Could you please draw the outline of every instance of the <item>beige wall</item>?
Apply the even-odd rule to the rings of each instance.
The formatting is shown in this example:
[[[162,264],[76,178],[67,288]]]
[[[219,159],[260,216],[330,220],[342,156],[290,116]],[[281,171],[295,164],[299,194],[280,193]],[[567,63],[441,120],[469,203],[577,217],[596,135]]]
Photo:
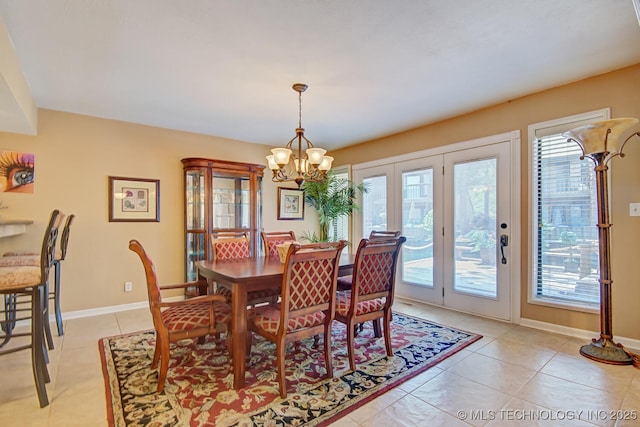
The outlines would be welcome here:
[[[23,218],[35,220],[24,235],[0,239],[0,253],[17,248],[40,248],[43,230],[51,210],[56,208],[77,215],[71,230],[68,255],[62,269],[62,312],[77,311],[144,301],[147,297],[142,267],[136,255],[128,250],[128,241],[133,238],[140,240],[154,260],[160,281],[165,284],[184,282],[183,190],[182,157],[203,157],[264,164],[270,147],[243,142],[48,110],[39,110],[38,136],[31,136],[0,132],[0,149],[35,153],[35,194],[0,193],[0,200],[9,208],[0,212],[2,219]],[[122,223],[108,222],[108,176],[160,179],[160,223]],[[314,230],[315,215],[312,209],[306,208],[306,221],[276,221],[276,184],[272,182],[267,169],[263,183],[263,225],[266,230],[294,230],[298,235],[307,230]],[[127,294],[123,291],[125,281],[133,281],[133,291]]]
[[[63,268],[62,308],[64,312],[83,310],[144,301],[146,297],[143,272],[138,260],[127,248],[128,239],[137,238],[143,243],[154,259],[161,282],[170,283],[183,281],[183,180],[180,159],[184,157],[205,157],[265,164],[264,158],[270,147],[230,140],[47,110],[39,110],[38,136],[30,136],[0,132],[0,149],[33,152],[36,156],[36,182],[34,194],[0,193],[0,200],[10,208],[0,211],[3,218],[28,218],[36,221],[24,235],[0,239],[0,253],[13,248],[39,247],[44,225],[51,210],[55,208],[77,215],[71,234],[69,254]],[[610,106],[612,117],[640,117],[640,65],[628,68],[518,99],[470,114],[364,144],[332,152],[338,164],[354,164],[518,129],[522,139],[522,252],[528,254],[528,156],[527,125]],[[628,203],[640,201],[640,140],[635,139],[627,148],[627,158],[613,160],[611,206],[612,228],[612,255],[614,334],[640,340],[640,311],[637,307],[640,296],[640,265],[636,260],[639,251],[636,242],[640,236],[640,218],[628,216]],[[107,176],[119,176],[160,179],[161,196],[160,223],[108,223]],[[597,315],[527,304],[527,272],[530,267],[525,259],[523,263],[521,317],[581,329],[599,331]],[[263,217],[265,230],[294,230],[298,234],[315,228],[316,215],[311,208],[305,208],[305,221],[276,221],[276,190],[279,185],[272,182],[267,171],[263,186]],[[123,281],[134,281],[134,290],[130,294],[123,291]]]
[[[333,152],[337,164],[356,164],[514,130],[521,131],[522,147],[522,236],[521,249],[525,259],[529,251],[528,231],[529,193],[528,189],[529,157],[528,125],[607,107],[611,107],[611,117],[640,117],[640,64],[630,67],[514,100],[489,108],[441,122]],[[626,148],[627,158],[613,160],[611,181],[612,261],[614,335],[640,339],[640,264],[637,260],[640,250],[640,217],[629,217],[629,203],[640,201],[640,139],[635,136]],[[532,266],[523,258],[521,280],[522,292],[521,317],[581,329],[596,331],[600,329],[598,315],[535,305],[527,303],[528,287],[528,271]]]

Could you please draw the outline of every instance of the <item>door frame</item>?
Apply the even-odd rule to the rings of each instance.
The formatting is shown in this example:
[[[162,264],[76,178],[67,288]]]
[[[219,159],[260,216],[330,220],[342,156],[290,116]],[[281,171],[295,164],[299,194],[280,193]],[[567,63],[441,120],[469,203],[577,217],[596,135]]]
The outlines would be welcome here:
[[[510,171],[510,181],[515,184],[510,186],[510,201],[511,223],[509,236],[510,240],[510,269],[509,274],[511,306],[511,323],[520,323],[522,282],[521,271],[521,257],[523,252],[522,231],[521,203],[522,197],[521,164],[521,139],[519,129],[508,132],[450,144],[391,157],[352,165],[353,181],[358,184],[356,177],[361,176],[367,169],[376,168],[383,170],[382,166],[387,166],[391,172],[387,179],[393,179],[394,175],[393,170],[395,164],[423,157],[429,157],[461,150],[466,150],[498,143],[507,142],[509,147]],[[355,241],[359,241],[362,236],[361,226],[362,222],[361,214],[358,210],[354,215],[352,235]],[[397,210],[397,197],[387,197],[387,203],[394,203],[387,207],[387,211]],[[396,217],[394,223],[387,223],[389,229],[400,229],[401,225]]]

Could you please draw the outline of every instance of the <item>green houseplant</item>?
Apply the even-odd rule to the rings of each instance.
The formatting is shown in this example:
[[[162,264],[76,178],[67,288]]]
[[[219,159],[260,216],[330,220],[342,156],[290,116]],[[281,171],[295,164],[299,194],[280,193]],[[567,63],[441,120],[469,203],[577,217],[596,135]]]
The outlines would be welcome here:
[[[337,220],[342,217],[350,215],[360,208],[355,201],[358,193],[366,193],[368,190],[364,183],[357,186],[347,179],[339,178],[331,171],[329,171],[325,180],[316,182],[307,181],[301,187],[304,192],[305,203],[313,208],[317,211],[319,222],[319,234],[305,232],[302,236],[302,238],[311,242],[322,242],[338,239]],[[329,232],[329,227],[333,228],[330,236]]]
[[[476,229],[467,233],[466,237],[470,240],[473,245],[471,251],[480,253],[481,262],[484,264],[495,265],[495,254],[496,240],[492,233],[486,230],[480,229]]]

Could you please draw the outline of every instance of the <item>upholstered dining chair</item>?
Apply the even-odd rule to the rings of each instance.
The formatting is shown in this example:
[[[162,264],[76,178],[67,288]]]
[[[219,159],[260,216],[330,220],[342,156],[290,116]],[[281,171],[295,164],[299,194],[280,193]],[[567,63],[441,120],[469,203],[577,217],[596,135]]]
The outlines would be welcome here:
[[[298,341],[304,338],[324,334],[324,342],[325,364],[328,378],[333,376],[331,349],[331,326],[333,321],[335,308],[336,282],[340,255],[347,242],[342,240],[338,242],[320,243],[304,245],[293,243],[289,248],[284,266],[280,303],[256,307],[248,313],[248,326],[251,331],[276,344],[277,368],[280,396],[286,398],[285,347],[287,343]]]
[[[265,256],[271,256],[278,255],[278,251],[277,246],[286,242],[291,242],[296,241],[296,237],[294,231],[283,231],[269,232],[261,231],[261,238],[263,243],[264,251]]]
[[[250,243],[248,233],[243,231],[239,232],[226,232],[215,232],[211,234],[211,242],[212,246],[213,260],[248,258],[250,257]],[[247,296],[247,302],[248,306],[254,306],[258,304],[276,302],[279,295],[279,290],[266,289],[258,291],[249,292]],[[213,292],[225,296],[227,302],[231,302],[231,291],[227,288],[213,284],[214,288]]]
[[[379,230],[372,230],[369,236],[369,240],[380,238],[399,238],[401,235],[401,231]]]
[[[143,265],[146,278],[149,302],[156,336],[156,341],[152,364],[154,369],[160,364],[158,376],[157,392],[162,392],[166,381],[170,356],[170,344],[186,338],[198,338],[198,342],[203,343],[206,335],[215,335],[221,332],[227,332],[228,349],[231,350],[230,335],[231,309],[222,295],[203,295],[179,301],[163,302],[161,291],[172,289],[182,289],[194,286],[198,288],[202,288],[202,283],[194,282],[180,284],[159,286],[154,264],[140,243],[136,240],[130,240],[129,249],[138,255]]]
[[[347,332],[347,344],[349,360],[351,370],[355,370],[354,342],[356,325],[372,320],[379,326],[379,321],[383,318],[384,328],[384,337],[387,356],[393,356],[391,343],[390,326],[392,315],[391,310],[394,298],[395,276],[398,256],[402,245],[406,240],[404,236],[397,238],[381,239],[362,239],[357,250],[354,263],[353,278],[351,290],[337,291],[335,320],[345,324]]]
[[[53,289],[49,289],[48,299],[53,302],[58,335],[62,336],[64,333],[63,321],[60,303],[61,297],[61,261],[65,261],[67,252],[71,225],[75,217],[73,213],[66,217],[65,224],[59,237],[55,252],[55,256],[53,265],[54,273],[54,280]],[[37,257],[39,254],[33,251],[10,251],[4,253],[2,257]],[[0,266],[4,263],[0,258]]]
[[[369,236],[369,240],[384,238],[399,238],[401,235],[401,231],[379,230],[372,230]],[[338,290],[346,290],[351,289],[352,281],[352,275],[345,275],[338,277],[337,285]]]
[[[32,368],[40,407],[46,407],[49,403],[45,383],[50,381],[48,370],[46,365],[47,359],[44,338],[44,319],[46,315],[46,286],[53,261],[58,230],[57,226],[60,214],[59,210],[54,210],[50,215],[49,221],[45,229],[39,258],[40,262],[38,266],[28,265],[19,265],[0,267],[0,294],[13,297],[20,296],[23,302],[27,301],[30,305],[24,310],[30,314],[25,318],[12,302],[4,305],[4,313],[0,313],[0,324],[5,334],[1,337],[0,356],[27,349],[31,349]],[[16,322],[22,320],[30,320],[30,332],[14,332],[13,328]],[[13,337],[30,337],[29,343],[10,346],[7,342]],[[10,380],[5,383],[10,384]]]

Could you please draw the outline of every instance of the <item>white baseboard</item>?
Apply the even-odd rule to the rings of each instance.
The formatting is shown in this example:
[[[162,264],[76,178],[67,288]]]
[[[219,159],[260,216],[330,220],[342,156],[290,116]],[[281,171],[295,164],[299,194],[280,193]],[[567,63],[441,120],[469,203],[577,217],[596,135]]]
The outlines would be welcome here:
[[[523,326],[545,331],[569,336],[584,339],[586,345],[590,342],[592,338],[598,338],[600,334],[596,332],[579,329],[530,319],[522,318],[520,320],[520,325]],[[640,340],[625,337],[615,336],[614,341],[629,349],[636,350],[640,349]]]
[[[599,338],[599,332],[589,331],[530,319],[524,318],[520,318],[520,322],[512,322],[512,323],[531,328],[564,335],[577,338],[584,339],[586,344],[590,343],[592,338]],[[640,340],[625,337],[615,336],[614,341],[635,352],[640,352]],[[430,304],[426,302],[401,296],[396,296],[396,301],[402,301],[427,305],[431,305],[446,310],[457,311],[435,304]],[[492,319],[499,321],[499,319]]]
[[[139,302],[131,303],[113,306],[108,306],[91,309],[66,312],[62,312],[63,321],[73,319],[83,318],[100,315],[109,314],[131,310],[148,308],[149,304],[147,300]],[[175,297],[163,298],[163,301],[167,302],[174,301],[178,301],[185,298],[181,296],[177,296]],[[26,319],[17,322],[15,326],[26,326],[30,325],[30,320]],[[56,321],[54,312],[50,309],[49,318],[51,324],[55,324]]]
[[[539,321],[525,318],[521,318],[519,324],[526,327],[583,339],[588,343],[593,338],[597,338],[600,333]],[[133,303],[82,310],[63,313],[63,319],[67,320],[120,312],[148,307],[148,301],[142,301]],[[625,337],[615,336],[615,341],[623,345],[627,348],[635,350],[640,350],[640,340]],[[164,299],[167,301],[177,301],[184,298],[180,296]],[[53,316],[50,321],[55,323],[55,319]],[[410,300],[411,299],[400,297],[400,299]]]
[[[131,310],[148,308],[150,303],[146,300],[139,302],[131,303],[113,306],[100,307],[92,309],[74,311],[62,313],[63,320],[75,319],[99,315],[108,314]],[[173,297],[163,298],[164,303],[165,302],[177,301],[185,299],[182,295]],[[54,317],[52,321],[56,321]]]
[[[112,306],[101,307],[92,309],[82,310],[67,312],[62,313],[63,320],[67,320],[94,316],[132,310],[145,308],[149,305],[148,301],[142,301],[138,302]],[[55,321],[55,317],[53,320]]]

